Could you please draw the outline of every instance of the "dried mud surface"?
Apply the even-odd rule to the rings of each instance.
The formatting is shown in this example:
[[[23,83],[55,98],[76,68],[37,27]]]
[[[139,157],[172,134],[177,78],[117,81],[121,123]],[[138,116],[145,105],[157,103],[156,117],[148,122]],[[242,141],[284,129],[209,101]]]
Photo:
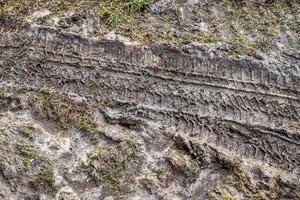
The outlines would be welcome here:
[[[113,1],[83,0],[57,0],[53,1],[39,0],[0,0],[0,200],[112,200],[116,199],[149,200],[300,200],[300,50],[299,33],[300,5],[298,0],[221,0],[119,0]]]
[[[40,26],[33,26],[13,33],[0,34],[0,131],[0,195],[1,199],[186,199],[299,199],[300,157],[300,98],[299,55],[295,53],[282,55],[276,62],[271,62],[235,56],[227,57],[218,55],[207,45],[192,44],[176,48],[163,45],[144,46],[133,43],[83,37],[63,30]]]

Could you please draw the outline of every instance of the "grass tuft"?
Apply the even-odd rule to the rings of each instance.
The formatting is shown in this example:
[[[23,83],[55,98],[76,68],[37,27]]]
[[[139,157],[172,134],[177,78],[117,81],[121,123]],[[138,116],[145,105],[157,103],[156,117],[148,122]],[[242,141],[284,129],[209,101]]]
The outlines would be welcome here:
[[[38,173],[36,177],[39,183],[43,185],[42,186],[49,188],[52,188],[54,183],[54,173],[53,168],[48,166],[49,167],[45,167],[41,169],[39,173]]]
[[[30,165],[30,161],[37,158],[38,154],[39,154],[39,150],[35,148],[33,147],[35,146],[30,145],[24,141],[21,141],[17,143],[17,149],[18,149],[20,153],[23,158],[23,165],[25,170],[29,170],[28,169]]]
[[[41,116],[54,121],[58,123],[61,128],[65,128],[74,127],[80,131],[84,130],[93,133],[96,131],[96,125],[93,120],[91,113],[92,113],[92,106],[90,107],[86,105],[81,105],[73,100],[67,97],[62,96],[55,92],[51,92],[46,88],[41,88],[37,93],[32,100],[32,105],[35,112]]]
[[[23,141],[17,143],[17,147],[21,154],[22,155],[27,158],[30,159],[35,159],[38,155],[39,151],[31,145],[30,145],[27,143]]]
[[[140,12],[149,5],[148,0],[115,0],[117,1],[105,0],[107,1],[102,1],[99,6],[98,12],[99,16],[105,20],[108,26],[117,27],[131,20],[134,15]]]
[[[145,8],[149,5],[149,2],[146,0],[128,0],[126,4],[125,2],[125,8],[127,12],[131,13],[143,11],[141,10]]]
[[[92,179],[96,182],[100,182],[104,184],[109,193],[123,193],[127,191],[131,176],[130,175],[130,164],[134,159],[139,151],[137,146],[136,139],[131,138],[121,143],[116,147],[109,147],[105,148],[99,147],[94,150],[89,156],[90,162],[90,175]]]

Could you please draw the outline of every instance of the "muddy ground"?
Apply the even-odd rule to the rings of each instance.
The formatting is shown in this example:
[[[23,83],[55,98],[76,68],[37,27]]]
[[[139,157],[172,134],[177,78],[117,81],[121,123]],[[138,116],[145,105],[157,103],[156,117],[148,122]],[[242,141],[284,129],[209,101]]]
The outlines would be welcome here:
[[[130,1],[115,1],[114,7],[106,1],[23,1],[4,0],[0,4],[0,199],[26,200],[43,199],[85,200],[102,199],[165,200],[210,199],[214,200],[245,199],[258,200],[281,199],[300,200],[300,78],[299,18],[300,6],[299,1],[139,1],[139,7],[128,7]]]

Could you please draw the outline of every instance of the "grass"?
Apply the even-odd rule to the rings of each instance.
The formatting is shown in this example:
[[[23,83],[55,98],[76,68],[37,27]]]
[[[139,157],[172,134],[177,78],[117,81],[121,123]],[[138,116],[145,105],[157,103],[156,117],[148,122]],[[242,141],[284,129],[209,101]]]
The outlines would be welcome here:
[[[90,108],[86,105],[81,105],[73,100],[67,97],[65,97],[56,92],[52,92],[45,88],[41,88],[32,99],[32,106],[35,112],[39,115],[48,119],[55,121],[61,128],[65,128],[74,127],[80,131],[85,130],[83,131],[96,132],[96,125],[93,121],[92,114],[92,105]]]
[[[267,51],[270,44],[274,44],[280,30],[288,29],[289,32],[299,38],[299,29],[296,23],[288,19],[286,13],[296,12],[300,4],[298,0],[275,0],[272,4],[258,3],[252,3],[255,1],[240,1],[226,0],[222,1],[214,0],[206,2],[205,4],[201,1],[193,7],[193,14],[200,17],[207,25],[207,29],[196,28],[192,21],[187,20],[183,20],[177,17],[178,10],[164,12],[158,15],[152,13],[147,10],[153,0],[80,0],[76,1],[70,0],[53,0],[50,4],[40,0],[22,0],[18,1],[10,0],[6,0],[0,7],[0,15],[16,18],[23,23],[32,12],[43,8],[51,11],[50,18],[54,16],[59,17],[64,15],[65,13],[72,12],[84,17],[93,12],[96,22],[94,29],[97,35],[103,35],[114,28],[117,34],[121,34],[143,43],[152,44],[157,41],[162,42],[171,43],[178,46],[194,41],[209,43],[223,42],[227,44],[230,50],[222,53],[227,54],[245,54],[252,55],[261,51]],[[27,44],[28,41],[21,41],[20,44]],[[213,15],[215,11],[219,15]],[[291,24],[288,28],[287,23]]]
[[[213,34],[209,32],[205,31],[203,32],[201,32],[198,37],[198,40],[202,42],[209,43],[215,43],[217,40]]]
[[[84,130],[88,131],[92,133],[95,133],[97,129],[97,127],[93,121],[91,116],[89,115],[82,115],[75,117],[74,122],[74,127],[78,130]]]
[[[241,193],[247,197],[251,196],[252,197],[256,192],[254,187],[249,180],[249,177],[240,169],[239,164],[237,160],[231,160],[227,159],[220,154],[217,154],[216,158],[217,162],[222,166],[219,170],[221,174],[221,178],[213,188],[207,191],[207,196],[208,194],[209,199],[214,200],[220,199],[225,200],[235,199],[235,198],[230,192],[229,188],[233,188]]]
[[[216,158],[218,162],[222,167],[219,171],[221,175],[221,179],[216,183],[213,188],[209,189],[207,192],[209,199],[214,200],[223,200],[236,199],[235,195],[229,192],[233,191],[237,191],[241,196],[241,194],[247,199],[259,200],[268,199],[283,199],[288,191],[289,198],[296,199],[297,195],[295,188],[289,186],[285,187],[283,182],[279,177],[275,177],[269,178],[264,179],[263,183],[268,185],[268,189],[251,183],[250,179],[247,174],[240,167],[238,162],[234,160],[229,160],[225,158],[220,155],[219,154]],[[281,193],[284,191],[285,195]]]
[[[23,158],[23,165],[25,170],[28,170],[30,165],[30,161],[37,158],[38,154],[39,154],[39,150],[37,149],[33,146],[29,144],[24,141],[19,141],[17,144],[17,149],[18,149],[20,153]]]
[[[148,0],[127,0],[127,2],[125,4],[125,8],[127,12],[131,13],[138,12],[142,11],[142,9],[146,8],[149,4]]]
[[[106,185],[114,192],[120,191],[121,187],[120,183],[121,184],[119,176],[117,174],[110,172],[97,172],[94,168],[90,175],[93,179],[93,180],[97,181],[101,181],[105,182]]]
[[[108,26],[115,27],[116,27],[124,23],[129,21],[134,15],[142,11],[142,9],[146,8],[148,5],[148,0],[117,0],[113,1],[109,0],[107,0],[100,2],[100,3],[98,11],[99,16],[105,20]]]
[[[131,174],[130,164],[134,159],[137,155],[138,151],[136,140],[130,137],[129,139],[121,143],[115,147],[109,147],[105,148],[101,147],[97,147],[89,156],[90,162],[90,177],[96,182],[103,183],[108,193],[126,193],[130,182]]]
[[[54,182],[54,172],[52,167],[48,166],[47,167],[43,167],[36,176],[37,181],[45,188],[48,189],[52,189]]]
[[[27,143],[23,141],[21,141],[17,143],[17,147],[21,154],[22,155],[27,158],[30,159],[35,159],[38,155],[39,151],[31,145],[30,145]]]

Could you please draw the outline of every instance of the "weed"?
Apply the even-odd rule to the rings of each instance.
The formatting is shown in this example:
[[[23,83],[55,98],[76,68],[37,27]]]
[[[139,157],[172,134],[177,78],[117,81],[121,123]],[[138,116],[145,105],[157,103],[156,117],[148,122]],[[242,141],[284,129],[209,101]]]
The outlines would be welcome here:
[[[166,167],[162,166],[156,166],[153,170],[154,172],[158,174],[162,174],[166,173]]]
[[[214,190],[211,190],[207,191],[207,193],[208,199],[213,200],[219,200],[214,194]]]
[[[265,37],[262,37],[258,39],[251,45],[254,47],[258,49],[262,49],[263,48],[267,45],[268,41],[269,40]]]
[[[186,152],[181,150],[169,150],[167,156],[166,155],[166,160],[170,165],[173,169],[179,172],[184,176],[185,180],[185,182],[194,182],[196,178],[199,174],[200,172],[200,168],[196,159],[193,159],[191,155],[190,154],[186,154]]]
[[[129,146],[129,147],[133,148],[137,148],[137,141],[136,137],[131,137],[126,140],[126,141]]]
[[[235,53],[233,54],[242,55],[244,53],[244,49],[240,46],[235,46],[231,48],[231,52]]]
[[[20,36],[16,38],[18,44],[22,47],[24,47],[30,44],[30,39],[28,37],[24,37]]]

